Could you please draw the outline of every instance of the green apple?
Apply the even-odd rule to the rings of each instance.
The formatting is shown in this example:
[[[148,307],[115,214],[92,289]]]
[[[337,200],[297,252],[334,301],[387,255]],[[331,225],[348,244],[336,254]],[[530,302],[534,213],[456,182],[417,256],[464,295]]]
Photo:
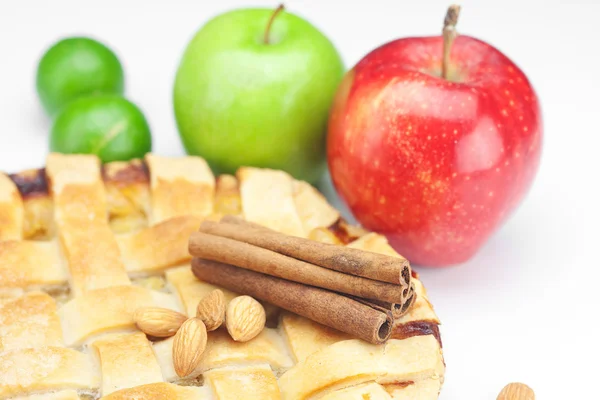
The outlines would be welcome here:
[[[181,138],[188,153],[204,157],[216,171],[232,173],[241,165],[276,168],[286,170],[296,177],[314,182],[322,175],[325,167],[325,138],[328,115],[336,89],[344,73],[343,63],[333,44],[317,29],[304,19],[280,9],[243,9],[226,13],[214,18],[199,30],[186,49],[177,72],[174,90],[174,110]]]

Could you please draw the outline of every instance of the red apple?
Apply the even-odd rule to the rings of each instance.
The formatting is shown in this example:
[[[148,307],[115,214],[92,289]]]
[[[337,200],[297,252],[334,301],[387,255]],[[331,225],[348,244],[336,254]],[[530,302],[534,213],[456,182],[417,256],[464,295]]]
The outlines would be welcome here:
[[[443,36],[399,39],[377,48],[361,60],[345,77],[338,91],[330,116],[328,139],[328,161],[334,185],[357,219],[367,228],[385,234],[395,249],[416,264],[438,266],[460,263],[471,257],[519,204],[530,186],[539,164],[542,140],[542,124],[538,99],[525,74],[507,57],[489,44],[469,36],[458,36],[451,47],[447,80],[441,77],[444,42]]]

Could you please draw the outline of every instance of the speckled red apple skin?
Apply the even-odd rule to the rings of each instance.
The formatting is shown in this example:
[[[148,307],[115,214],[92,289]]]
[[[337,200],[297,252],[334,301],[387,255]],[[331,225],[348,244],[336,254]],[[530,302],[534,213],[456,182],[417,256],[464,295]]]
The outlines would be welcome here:
[[[328,161],[334,185],[357,219],[367,228],[385,234],[394,248],[417,265],[444,266],[463,262],[471,258],[517,206],[531,185],[539,165],[543,131],[538,99],[526,76],[514,63],[492,46],[468,36],[459,36],[453,44],[451,55],[451,71],[458,75],[457,83],[440,78],[442,47],[442,37],[407,38],[391,42],[376,49],[360,61],[346,76],[338,91],[330,116],[328,138]]]

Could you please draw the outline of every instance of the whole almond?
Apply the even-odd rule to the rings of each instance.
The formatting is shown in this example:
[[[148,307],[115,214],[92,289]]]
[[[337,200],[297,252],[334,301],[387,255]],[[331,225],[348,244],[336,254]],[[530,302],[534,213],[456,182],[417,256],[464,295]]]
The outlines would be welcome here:
[[[202,355],[206,347],[207,341],[207,332],[204,324],[199,318],[190,318],[183,324],[177,333],[174,338],[172,354],[175,371],[179,377],[186,377],[193,373],[199,364]]]
[[[136,310],[133,316],[133,319],[139,329],[146,334],[155,337],[169,337],[175,335],[179,328],[187,319],[187,317],[179,312],[168,309],[156,307],[143,307]]]
[[[197,318],[203,321],[206,327],[207,331],[212,331],[220,327],[225,320],[226,306],[224,294],[220,289],[214,290],[202,299],[200,301],[197,307]]]
[[[265,310],[261,304],[253,298],[249,296],[240,296],[231,300],[226,311],[226,326],[229,333],[235,341],[244,342],[251,340],[259,334],[264,328],[266,320]]]
[[[496,400],[535,400],[535,395],[532,389],[528,386],[522,383],[510,383],[504,387],[498,396]]]

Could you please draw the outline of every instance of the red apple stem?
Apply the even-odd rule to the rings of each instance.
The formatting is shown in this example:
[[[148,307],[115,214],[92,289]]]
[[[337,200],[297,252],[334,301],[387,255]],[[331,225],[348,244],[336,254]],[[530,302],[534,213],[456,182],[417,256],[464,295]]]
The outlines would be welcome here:
[[[456,25],[458,21],[459,14],[461,9],[459,5],[451,5],[448,9],[444,20],[443,33],[443,48],[442,71],[442,76],[444,79],[448,79],[449,73],[451,48],[454,41],[458,34],[456,30]]]
[[[264,44],[269,44],[270,32],[272,25],[275,19],[284,9],[285,8],[283,4],[280,4],[274,11],[269,20],[267,24],[266,29],[264,35]]]

